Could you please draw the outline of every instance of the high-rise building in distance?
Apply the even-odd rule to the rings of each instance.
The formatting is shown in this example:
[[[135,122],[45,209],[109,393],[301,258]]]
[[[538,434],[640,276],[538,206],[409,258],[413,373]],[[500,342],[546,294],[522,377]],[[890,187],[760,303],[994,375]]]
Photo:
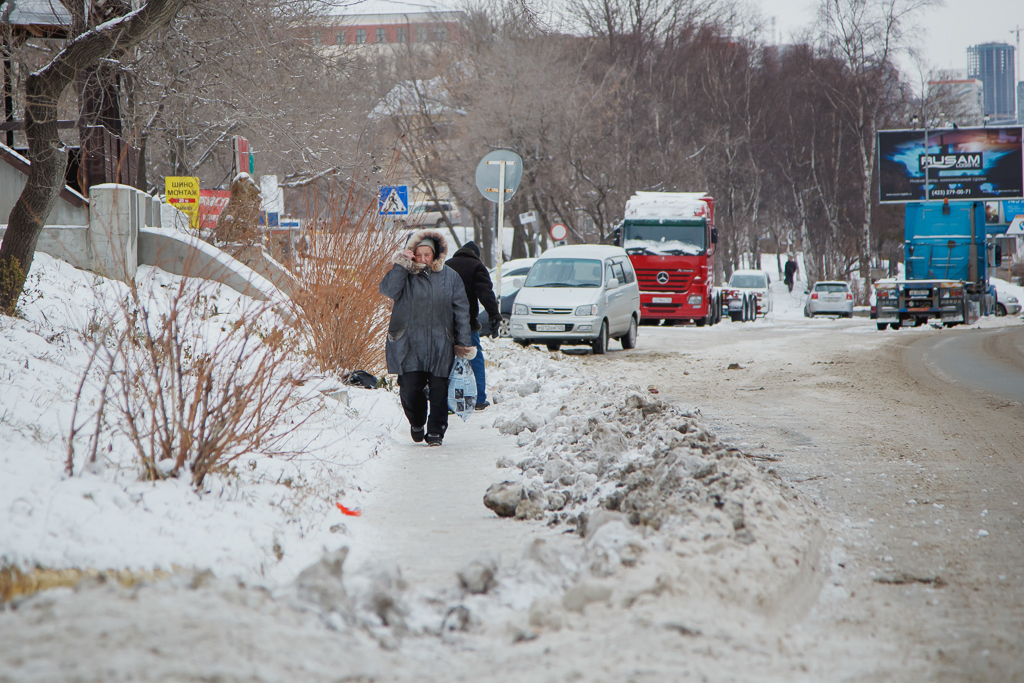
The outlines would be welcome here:
[[[990,123],[1016,122],[1015,48],[1011,45],[1003,43],[987,43],[968,48],[968,77],[982,81],[984,88],[984,113],[990,116]]]

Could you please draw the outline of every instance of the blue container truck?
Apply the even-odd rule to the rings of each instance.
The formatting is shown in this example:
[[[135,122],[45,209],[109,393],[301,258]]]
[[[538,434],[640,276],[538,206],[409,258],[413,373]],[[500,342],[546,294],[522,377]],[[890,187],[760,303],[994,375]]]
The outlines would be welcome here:
[[[876,322],[879,330],[925,324],[931,319],[937,319],[947,327],[972,323],[981,315],[986,315],[993,310],[994,296],[989,280],[990,245],[986,244],[985,202],[944,202],[911,202],[905,206],[905,278],[901,280],[884,280],[876,283]]]

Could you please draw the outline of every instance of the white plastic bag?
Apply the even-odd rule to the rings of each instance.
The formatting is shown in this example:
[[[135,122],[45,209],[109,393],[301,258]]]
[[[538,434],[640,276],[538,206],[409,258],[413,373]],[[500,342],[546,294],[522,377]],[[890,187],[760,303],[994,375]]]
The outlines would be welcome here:
[[[476,400],[477,390],[475,377],[469,361],[456,356],[449,378],[448,399],[448,408],[465,421],[473,413]]]

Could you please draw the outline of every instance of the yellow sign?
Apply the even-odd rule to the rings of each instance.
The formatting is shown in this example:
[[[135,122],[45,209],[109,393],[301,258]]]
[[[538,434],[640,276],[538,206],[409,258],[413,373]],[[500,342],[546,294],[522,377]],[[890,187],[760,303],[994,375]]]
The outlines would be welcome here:
[[[199,214],[200,182],[198,177],[170,177],[165,177],[165,184],[166,202],[175,208],[180,210],[189,216],[190,226],[194,229],[198,226]]]

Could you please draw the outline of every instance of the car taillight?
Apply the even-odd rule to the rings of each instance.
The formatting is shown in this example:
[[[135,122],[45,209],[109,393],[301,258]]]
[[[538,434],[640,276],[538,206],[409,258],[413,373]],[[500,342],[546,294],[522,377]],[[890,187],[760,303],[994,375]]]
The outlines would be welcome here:
[[[811,299],[818,299],[818,294],[817,292],[813,292],[811,295]]]
[[[756,292],[756,297],[757,299],[761,299],[763,295],[763,293],[761,292]]]
[[[846,295],[846,298],[849,302],[849,300],[853,300],[853,294],[848,292]]]

